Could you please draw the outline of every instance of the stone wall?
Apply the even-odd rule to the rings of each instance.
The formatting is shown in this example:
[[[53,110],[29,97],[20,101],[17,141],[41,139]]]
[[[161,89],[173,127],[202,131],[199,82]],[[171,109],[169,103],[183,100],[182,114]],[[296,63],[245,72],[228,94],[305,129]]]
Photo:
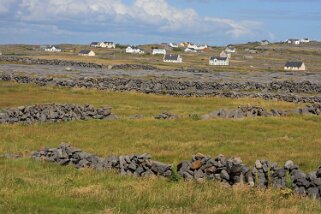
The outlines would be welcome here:
[[[99,69],[103,68],[103,65],[94,63],[90,63],[73,61],[60,60],[54,59],[50,60],[44,59],[37,59],[25,57],[9,56],[0,56],[0,61],[6,62],[9,63],[15,63],[28,64],[47,65],[51,65],[68,66],[72,66],[88,68],[94,68]]]
[[[157,68],[153,66],[148,65],[134,64],[126,64],[112,65],[110,66],[101,64],[84,62],[71,61],[54,59],[50,60],[46,59],[38,59],[26,57],[8,56],[0,56],[0,61],[8,63],[30,64],[41,65],[45,65],[66,66],[73,66],[77,67],[90,68],[101,69],[103,68],[115,70],[156,70]]]
[[[258,117],[274,117],[279,116],[300,115],[321,115],[321,104],[317,103],[314,104],[310,105],[306,105],[305,107],[292,110],[281,110],[275,109],[267,110],[259,106],[240,106],[236,109],[223,109],[216,111],[214,111],[208,114],[202,115],[201,119],[207,120],[205,119],[220,118],[237,118]]]
[[[106,106],[100,108],[96,108],[90,105],[86,105],[82,106],[74,104],[42,104],[40,105],[27,106],[23,106],[16,108],[10,108],[0,111],[0,123],[6,123],[10,124],[19,123],[29,124],[33,123],[54,122],[61,122],[75,120],[100,119],[109,119],[114,117],[111,112],[111,108]]]
[[[176,168],[178,176],[186,181],[195,180],[202,183],[206,180],[216,180],[231,185],[241,184],[261,188],[287,188],[291,189],[298,194],[302,196],[309,196],[316,199],[321,199],[321,165],[314,171],[309,173],[305,173],[290,160],[286,162],[284,166],[279,167],[276,163],[266,160],[257,160],[252,168],[243,163],[240,157],[226,158],[222,154],[214,158],[199,153],[193,156],[191,161],[186,160],[179,163]],[[61,165],[72,165],[78,169],[87,168],[92,168],[98,170],[116,170],[122,175],[127,175],[140,177],[157,176],[165,177],[169,178],[174,176],[173,168],[171,164],[167,164],[152,160],[150,154],[118,156],[113,156],[102,158],[95,155],[84,152],[79,149],[71,147],[65,144],[61,144],[58,148],[48,148],[32,153],[31,157],[37,160],[43,160],[57,163]]]
[[[155,175],[165,177],[171,177],[172,173],[172,165],[159,162],[151,159],[151,155],[147,154],[137,155],[116,156],[112,156],[104,158],[99,157],[95,155],[84,152],[79,149],[71,147],[65,144],[61,144],[58,148],[46,148],[37,152],[35,152],[30,156],[37,160],[43,160],[57,163],[61,165],[72,165],[79,169],[84,168],[91,168],[99,170],[109,170],[113,169],[118,171],[122,175],[128,175],[140,177],[146,177]]]
[[[195,180],[201,182],[205,180],[217,180],[231,185],[240,184],[246,184],[253,187],[266,188],[289,188],[295,190],[293,191],[302,196],[309,196],[316,199],[321,199],[321,164],[316,171],[305,173],[291,161],[287,161],[284,166],[280,167],[277,164],[267,160],[257,160],[253,168],[252,169],[244,164],[240,158],[225,158],[224,155],[219,155],[215,158],[201,154],[198,154],[193,157],[191,161],[182,161],[177,167],[178,174],[185,180]]]
[[[145,93],[179,96],[216,96],[232,98],[242,98],[244,97],[259,98],[267,100],[277,100],[289,102],[316,103],[321,103],[321,96],[314,96],[295,94],[300,92],[311,93],[321,92],[321,85],[315,84],[308,82],[300,82],[300,83],[284,81],[267,83],[267,84],[251,82],[243,83],[226,82],[228,83],[195,81],[169,79],[155,78],[151,79],[135,78],[89,78],[67,79],[43,77],[33,77],[22,75],[11,76],[13,75],[3,73],[0,76],[0,80],[5,81],[14,81],[18,83],[33,83],[41,86],[52,85],[62,87],[68,87],[95,88],[101,90],[130,91],[135,91]]]

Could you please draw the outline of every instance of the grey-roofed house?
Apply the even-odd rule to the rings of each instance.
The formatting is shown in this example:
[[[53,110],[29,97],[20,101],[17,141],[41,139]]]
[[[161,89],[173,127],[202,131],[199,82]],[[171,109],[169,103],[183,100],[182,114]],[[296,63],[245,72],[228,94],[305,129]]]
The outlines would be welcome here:
[[[163,59],[163,62],[178,63],[182,63],[182,57],[180,55],[172,54],[166,54]]]
[[[262,40],[260,43],[262,46],[269,45],[271,43],[267,40]]]
[[[229,64],[229,58],[227,57],[214,57],[216,56],[212,57],[209,60],[209,65],[220,66],[228,66]]]
[[[290,61],[286,63],[284,67],[284,70],[300,71],[304,71],[306,70],[306,66],[305,66],[304,62],[292,61]]]
[[[232,46],[228,46],[225,50],[225,52],[230,53],[235,53],[236,52],[236,48]]]
[[[105,46],[105,47],[111,49],[111,48],[115,48],[115,43],[113,42],[105,42],[107,41],[103,42]]]
[[[49,46],[44,49],[46,52],[61,52],[62,50],[62,49],[56,46]]]
[[[94,52],[91,50],[81,50],[78,55],[83,56],[95,56],[95,52]]]
[[[92,47],[100,47],[100,42],[93,42],[89,45]]]
[[[289,44],[298,45],[302,44],[301,43],[300,39],[288,39],[287,42]]]

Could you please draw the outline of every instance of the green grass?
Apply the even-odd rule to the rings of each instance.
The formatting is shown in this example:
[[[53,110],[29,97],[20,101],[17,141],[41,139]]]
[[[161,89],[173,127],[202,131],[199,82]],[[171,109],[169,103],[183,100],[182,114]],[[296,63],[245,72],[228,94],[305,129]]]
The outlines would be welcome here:
[[[190,159],[193,154],[199,152],[215,156],[221,153],[227,156],[240,156],[245,163],[252,166],[256,159],[268,159],[282,164],[290,158],[305,171],[315,170],[320,163],[321,140],[321,117],[258,118],[254,119],[228,120],[217,119],[208,121],[193,120],[188,118],[189,114],[195,113],[200,115],[221,108],[230,108],[246,104],[256,104],[268,108],[288,109],[298,107],[295,104],[254,99],[196,98],[187,98],[78,89],[63,89],[6,83],[1,82],[0,87],[0,108],[41,103],[89,103],[98,106],[107,104],[113,106],[113,112],[121,116],[119,121],[75,121],[66,123],[23,125],[0,125],[0,153],[21,153],[25,158],[18,160],[0,159],[0,213],[321,213],[321,203],[310,199],[301,199],[295,195],[288,196],[277,190],[255,190],[240,186],[231,188],[217,182],[207,182],[200,184],[192,182],[175,182],[164,179],[123,177],[111,172],[97,172],[90,170],[77,170],[71,167],[63,167],[53,164],[33,161],[28,158],[31,152],[46,146],[56,147],[63,141],[87,151],[102,156],[150,152],[156,160],[176,164],[183,159]],[[180,119],[172,121],[157,121],[151,117],[165,110],[180,114]],[[136,113],[143,114],[147,117],[141,120],[129,120],[128,116]]]

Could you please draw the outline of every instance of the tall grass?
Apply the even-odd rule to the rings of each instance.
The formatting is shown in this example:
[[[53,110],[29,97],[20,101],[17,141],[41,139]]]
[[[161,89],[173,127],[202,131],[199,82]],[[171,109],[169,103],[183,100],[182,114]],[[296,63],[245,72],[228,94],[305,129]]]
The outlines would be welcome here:
[[[192,155],[198,152],[214,156],[221,153],[227,156],[240,156],[246,164],[252,165],[256,159],[267,159],[275,161],[281,165],[290,158],[303,169],[307,171],[314,170],[320,164],[321,138],[321,117],[311,117],[259,118],[253,119],[231,120],[216,119],[207,121],[197,120],[188,117],[189,113],[200,115],[219,108],[230,108],[246,104],[256,104],[268,108],[278,108],[285,109],[298,107],[294,104],[253,99],[199,98],[183,98],[175,97],[76,89],[63,89],[6,83],[0,83],[0,108],[51,102],[62,103],[88,103],[96,105],[112,105],[114,113],[119,115],[120,119],[116,121],[76,121],[64,123],[24,125],[0,125],[0,153],[20,153],[25,157],[18,160],[0,159],[0,213],[321,213],[321,203],[310,199],[302,199],[294,195],[282,194],[282,191],[272,190],[256,190],[241,186],[230,188],[218,182],[207,182],[200,184],[192,182],[170,181],[165,179],[122,177],[113,172],[99,172],[87,169],[79,171],[71,167],[62,167],[51,163],[37,162],[28,158],[31,152],[46,146],[54,147],[63,141],[89,152],[103,156],[149,152],[153,155],[153,159],[176,164],[183,159],[190,159]],[[166,110],[182,115],[181,119],[170,121],[156,121],[152,116]],[[138,113],[146,115],[145,119],[131,120],[127,116]]]

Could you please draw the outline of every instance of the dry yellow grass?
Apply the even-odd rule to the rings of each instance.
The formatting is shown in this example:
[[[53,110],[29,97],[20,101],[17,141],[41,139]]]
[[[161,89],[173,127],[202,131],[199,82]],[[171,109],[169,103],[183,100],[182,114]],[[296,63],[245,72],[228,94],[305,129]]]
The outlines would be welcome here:
[[[123,93],[92,90],[64,89],[7,83],[0,83],[0,108],[51,102],[64,103],[90,103],[97,106],[108,104],[112,106],[114,111],[122,119],[115,121],[77,121],[57,124],[13,125],[0,125],[0,153],[20,153],[26,155],[21,160],[0,159],[0,213],[321,213],[320,202],[271,189],[267,190],[252,189],[242,186],[228,187],[218,182],[197,183],[180,181],[176,182],[164,179],[123,177],[114,172],[99,172],[87,169],[78,171],[70,166],[64,167],[49,163],[35,161],[28,158],[30,152],[46,146],[55,147],[63,141],[87,151],[101,156],[150,152],[156,160],[176,164],[183,159],[190,159],[192,154],[199,152],[214,156],[220,153],[230,156],[240,156],[246,164],[252,165],[256,159],[268,159],[283,164],[286,160],[291,159],[306,171],[314,170],[320,163],[321,139],[321,117],[262,118],[237,120],[219,120],[201,121],[189,119],[188,114],[192,113],[203,114],[219,108],[230,108],[245,104],[258,104],[268,108],[272,107],[284,109],[297,107],[293,103],[271,102],[255,99],[189,98],[149,95],[133,93]],[[167,109],[184,117],[174,121],[156,121],[151,116]],[[147,117],[141,120],[129,120],[128,115],[142,113]]]

